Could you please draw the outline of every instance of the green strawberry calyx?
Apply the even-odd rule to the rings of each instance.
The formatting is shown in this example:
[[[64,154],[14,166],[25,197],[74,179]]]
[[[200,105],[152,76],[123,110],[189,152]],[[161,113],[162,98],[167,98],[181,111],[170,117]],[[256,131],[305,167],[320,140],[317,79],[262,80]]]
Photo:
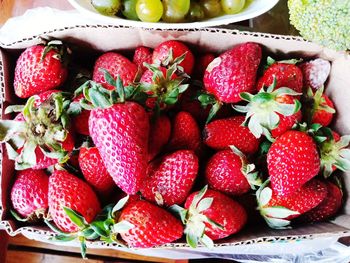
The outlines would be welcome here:
[[[53,57],[54,58],[60,61],[66,68],[69,62],[69,56],[72,52],[70,48],[69,48],[60,40],[54,40],[48,41],[48,42],[43,40],[45,47],[42,53],[40,60],[40,62],[43,62],[48,53],[52,50],[56,53]]]
[[[146,93],[142,92],[139,86],[137,87],[130,85],[124,87],[121,79],[119,74],[115,80],[112,75],[108,71],[104,69],[99,69],[104,72],[104,76],[107,83],[115,87],[115,89],[111,90],[106,89],[99,83],[89,80],[80,86],[74,93],[74,97],[77,97],[82,94],[85,96],[79,100],[79,101],[81,107],[72,102],[69,110],[71,114],[75,115],[79,113],[82,109],[91,110],[95,108],[100,108],[105,109],[111,107],[115,104],[120,103],[124,103],[126,100],[131,101],[135,101],[143,105],[148,97]]]
[[[118,222],[119,214],[119,210],[125,206],[128,200],[129,196],[125,196],[127,197],[120,199],[116,205],[110,204],[103,208],[101,212],[96,217],[93,222],[89,224],[81,214],[68,207],[64,206],[62,208],[71,221],[79,228],[79,231],[72,233],[68,233],[64,232],[54,225],[49,219],[45,219],[45,223],[57,234],[50,240],[56,241],[67,242],[75,240],[79,241],[81,245],[81,254],[84,259],[86,258],[87,245],[86,244],[87,241],[93,241],[98,239],[107,243],[113,243],[125,248],[127,246],[122,241],[118,240],[117,235],[128,231],[135,226],[125,220]]]
[[[65,140],[68,134],[69,122],[67,111],[70,101],[66,99],[63,93],[53,93],[49,98],[38,106],[34,103],[40,98],[35,95],[29,98],[25,106],[9,106],[4,113],[19,112],[23,115],[24,121],[10,120],[0,120],[0,142],[4,142],[10,159],[15,160],[15,169],[18,170],[28,169],[36,165],[37,161],[35,152],[38,146],[46,157],[57,159],[59,163],[64,163],[69,159],[68,152],[64,150],[62,144]]]
[[[269,180],[266,180],[260,187],[256,193],[256,196],[258,205],[258,209],[260,213],[270,228],[277,229],[285,229],[290,228],[291,221],[286,219],[292,215],[299,215],[300,213],[296,211],[291,210],[282,206],[269,206],[269,202],[272,200],[273,192],[271,188],[267,186],[269,184]]]
[[[255,95],[245,92],[241,93],[240,96],[243,100],[248,102],[246,106],[238,105],[232,106],[236,111],[247,114],[243,125],[247,126],[256,138],[260,138],[263,134],[270,140],[272,139],[270,132],[278,126],[280,121],[280,117],[279,114],[286,116],[292,116],[300,110],[301,106],[300,100],[294,99],[294,104],[287,104],[278,102],[279,97],[288,96],[295,96],[302,95],[287,87],[282,87],[275,90],[276,82],[276,77],[273,82],[265,92],[264,87]]]
[[[327,139],[319,144],[321,164],[321,169],[324,177],[327,178],[331,175],[336,168],[342,171],[350,171],[350,149],[348,149],[350,142],[350,135],[345,135],[340,137],[339,141],[335,141],[332,131],[328,128],[323,128],[322,130],[326,135]]]
[[[208,217],[203,214],[203,211],[209,209],[214,199],[209,197],[203,198],[209,186],[205,186],[199,192],[193,199],[189,209],[185,209],[177,205],[170,206],[170,210],[175,213],[178,214],[183,224],[186,226],[184,232],[186,236],[186,240],[190,247],[195,248],[197,247],[198,243],[200,243],[209,248],[214,248],[214,242],[205,234],[206,224],[210,224],[212,227],[216,227],[220,229],[224,229],[224,227],[212,220]]]
[[[222,107],[223,103],[216,99],[214,95],[208,93],[203,91],[204,92],[199,92],[198,96],[197,94],[197,99],[198,99],[202,107],[205,108],[209,106],[210,105],[212,105],[212,107],[211,107],[207,118],[206,123],[207,124],[212,120],[220,109]]]
[[[257,190],[257,187],[260,187],[262,184],[262,180],[260,176],[259,178],[259,173],[256,171],[254,171],[256,167],[255,168],[255,164],[251,163],[249,163],[247,158],[239,149],[232,145],[229,145],[230,149],[238,156],[240,157],[242,164],[242,166],[241,171],[246,178],[249,184],[253,190]]]
[[[176,73],[178,65],[177,63],[172,64],[168,69],[167,67],[165,74],[157,65],[153,65],[146,63],[143,64],[153,73],[152,78],[152,84],[148,83],[140,83],[141,89],[152,97],[157,98],[158,105],[162,105],[163,103],[167,105],[171,105],[175,104],[178,100],[180,94],[184,93],[188,88],[190,84],[183,84],[189,77],[179,76]]]
[[[187,50],[185,53],[178,57],[174,58],[173,51],[172,47],[171,49],[170,47],[168,56],[159,63],[155,64],[157,66],[162,66],[168,68],[175,68],[174,74],[175,72],[176,74],[176,75],[181,77],[184,78],[190,78],[190,76],[185,73],[184,70],[184,69],[180,64],[185,58],[187,54]],[[146,64],[148,63],[144,63],[144,64],[147,68]]]
[[[301,59],[295,59],[283,60],[277,61],[271,57],[269,56],[268,55],[266,62],[265,70],[266,69],[268,68],[272,65],[276,63],[287,64],[291,64],[296,65],[294,64],[300,63],[304,60],[300,58]]]
[[[10,212],[12,215],[17,221],[24,222],[34,223],[37,222],[42,219],[46,219],[48,215],[47,210],[48,209],[43,208],[39,208],[26,217],[24,218],[18,214],[15,210],[11,209],[10,208]]]

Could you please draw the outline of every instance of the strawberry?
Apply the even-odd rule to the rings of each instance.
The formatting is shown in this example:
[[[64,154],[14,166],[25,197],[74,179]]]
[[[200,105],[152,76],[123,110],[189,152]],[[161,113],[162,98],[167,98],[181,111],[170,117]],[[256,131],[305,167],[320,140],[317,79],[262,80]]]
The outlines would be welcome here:
[[[261,185],[257,178],[257,172],[253,172],[254,168],[255,168],[254,164],[248,164],[245,156],[236,148],[232,146],[232,150],[223,150],[216,153],[210,158],[207,164],[205,172],[206,179],[210,188],[220,191],[227,194],[234,195],[241,195],[247,192],[251,189],[251,185]]]
[[[96,147],[89,148],[84,146],[80,148],[79,155],[79,164],[81,171],[83,174],[85,179],[99,194],[104,195],[108,195],[112,191],[115,184],[112,178],[109,174],[102,160],[99,152]]]
[[[74,223],[65,212],[64,207],[67,207],[81,214],[88,224],[92,221],[100,210],[100,206],[98,198],[90,186],[85,182],[66,171],[60,171],[56,170],[49,178],[49,192],[48,196],[49,212],[57,227],[62,231],[70,233],[79,231],[79,226]]]
[[[152,57],[152,64],[155,64],[165,66],[171,65],[178,57],[184,56],[184,58],[179,65],[183,70],[186,74],[191,75],[193,70],[194,62],[194,57],[190,49],[186,45],[181,42],[174,40],[170,40],[161,43],[154,49]]]
[[[152,64],[152,52],[150,48],[144,46],[140,46],[135,49],[135,50],[133,58],[133,63],[139,67],[142,71],[143,72],[147,70],[147,69],[144,65],[144,63]]]
[[[230,145],[233,145],[245,154],[253,154],[258,151],[259,144],[259,140],[249,131],[248,127],[242,125],[244,121],[244,116],[237,116],[224,119],[216,120],[206,125],[203,132],[203,140],[206,145],[216,150],[228,149]]]
[[[93,75],[93,80],[98,83],[102,84],[104,88],[111,90],[115,89],[115,87],[109,84],[105,78],[104,71],[101,69],[107,70],[111,74],[114,79],[119,75],[124,85],[126,86],[134,82],[138,71],[138,67],[133,63],[123,56],[117,53],[112,52],[108,52],[101,55],[96,61],[94,66]]]
[[[303,75],[299,67],[294,64],[295,63],[294,59],[289,61],[285,61],[286,63],[281,62],[283,61],[277,62],[273,61],[266,70],[263,75],[259,80],[257,84],[258,91],[264,87],[268,87],[272,85],[275,79],[276,83],[274,90],[282,87],[286,87],[293,90],[297,93],[302,93],[303,87]]]
[[[330,73],[331,67],[331,65],[329,61],[322,59],[318,58],[318,59],[313,60],[304,63],[299,66],[303,74],[304,86],[305,87],[310,87],[315,90],[319,89],[319,88],[323,87]]]
[[[156,109],[160,107],[160,109],[165,109],[167,105],[171,105],[175,104],[178,100],[179,95],[182,93],[188,88],[188,84],[182,84],[186,79],[183,77],[177,76],[175,72],[177,64],[176,63],[167,69],[164,67],[158,67],[160,66],[146,64],[147,70],[142,74],[140,81],[141,89],[145,92],[150,96],[146,102],[146,106],[151,109]]]
[[[199,241],[200,242],[209,247],[213,247],[213,240],[224,238],[240,231],[245,224],[247,220],[246,212],[240,204],[227,196],[217,191],[209,190],[205,186],[201,191],[192,193],[187,199],[185,203],[185,209],[175,205],[170,208],[175,211],[180,213],[183,223],[186,224],[185,231],[187,241],[191,247],[196,247]]]
[[[3,130],[1,141],[6,143],[7,151],[10,159],[15,160],[15,169],[20,170],[31,168],[34,169],[43,169],[59,162],[62,163],[66,162],[69,157],[69,153],[74,147],[74,142],[72,132],[67,125],[69,121],[67,111],[69,101],[64,98],[62,94],[54,91],[47,91],[38,96],[36,95],[29,98],[25,106],[11,106],[6,109],[7,113],[14,111],[21,111],[14,120],[1,120],[0,125]]]
[[[254,92],[255,88],[255,81],[257,70],[259,66],[261,58],[261,47],[255,43],[246,43],[244,44],[238,45],[222,54],[211,62],[208,66],[205,72],[203,81],[204,81],[205,90],[211,94],[213,94],[218,101],[226,103],[236,103],[242,100],[238,95],[242,92]]]
[[[138,103],[131,101],[125,101],[125,99],[132,99],[133,92],[123,87],[121,79],[114,80],[109,73],[105,70],[105,77],[111,85],[117,88],[110,92],[97,83],[91,81],[84,87],[82,91],[89,105],[88,108],[91,109],[89,121],[89,131],[92,139],[99,152],[108,172],[112,177],[115,183],[125,192],[129,194],[135,194],[140,188],[145,177],[145,172],[147,167],[148,153],[149,119],[148,115],[143,107]],[[81,105],[84,107],[85,103]]]
[[[170,140],[168,146],[167,144],[167,149],[174,150],[183,149],[187,149],[195,151],[197,150],[201,143],[201,136],[200,131],[198,125],[196,121],[189,113],[185,112],[179,112],[174,118],[172,124],[172,130]]]
[[[198,159],[193,151],[185,150],[180,150],[162,157],[161,158],[150,163],[147,170],[147,176],[141,190],[142,195],[148,200],[163,205],[169,206],[175,204],[179,204],[183,203],[190,192],[196,178],[198,171]]]
[[[327,194],[323,201],[317,206],[311,210],[301,216],[297,219],[300,222],[319,222],[328,219],[336,214],[340,208],[342,204],[343,193],[339,187],[332,183],[327,181],[325,183],[327,187]]]
[[[308,119],[309,123],[317,123],[323,126],[328,126],[332,121],[333,117],[335,113],[335,108],[333,103],[328,96],[323,93],[323,87],[321,87],[315,92],[314,93],[310,87],[307,91],[307,96],[306,100],[309,100],[311,103],[311,107],[308,107],[306,110],[308,114]]]
[[[48,188],[49,178],[43,170],[36,170],[29,169],[17,172],[15,181],[13,186],[11,190],[11,199],[12,205],[16,212],[21,216],[25,218],[24,220],[33,221],[39,218],[45,217],[47,212],[48,206]]]
[[[83,99],[83,95],[82,94],[78,96],[72,101],[72,102],[70,106],[76,106],[73,104],[77,104],[76,107],[79,107],[79,112],[77,115],[72,118],[72,123],[76,132],[83,135],[89,136],[88,119],[89,121],[90,111],[82,109],[81,110],[80,104],[80,100]]]
[[[278,137],[274,143],[272,143],[267,155],[268,172],[269,172],[271,183],[271,187],[276,194],[282,196],[287,196],[298,190],[304,184],[318,174],[320,167],[320,159],[316,145],[312,137],[303,132],[291,130]]]
[[[153,121],[151,119],[150,130],[149,138],[148,153],[148,161],[152,160],[158,155],[169,140],[171,132],[171,123],[169,119],[166,115],[160,115],[157,119]]]
[[[120,234],[122,238],[130,247],[139,248],[148,248],[165,244],[181,238],[183,231],[183,227],[180,221],[167,211],[149,202],[140,200],[127,204],[125,208],[122,211],[119,218],[119,222],[127,222],[132,225],[131,229]]]
[[[327,187],[324,183],[316,179],[312,179],[287,197],[278,195],[279,194],[269,187],[265,187],[266,183],[258,190],[256,194],[260,212],[269,226],[272,228],[281,229],[288,227],[290,224],[290,220],[299,216],[318,206],[326,197],[327,193]]]
[[[341,136],[337,133],[333,131],[328,128],[323,128],[322,131],[324,136],[323,137],[327,139],[319,142],[319,146],[321,163],[321,169],[322,173],[325,178],[329,177],[336,169],[340,169],[340,170],[345,172],[350,170],[350,160],[349,151],[348,147],[350,143],[350,135]]]
[[[277,84],[278,79],[273,77],[275,81],[265,90],[263,86],[256,95],[245,92],[240,94],[242,99],[248,102],[246,106],[236,105],[235,104],[234,109],[242,113],[246,113],[245,124],[254,135],[255,137],[259,138],[262,134],[272,141],[272,138],[276,138],[292,128],[297,122],[301,121],[302,115],[300,109],[302,104],[294,97],[302,94],[297,93],[292,89],[284,87],[278,87]],[[279,82],[284,82],[282,73],[279,77]]]
[[[215,55],[211,53],[207,53],[200,56],[196,59],[196,63],[195,67],[196,69],[194,73],[199,79],[202,79],[204,75],[206,69],[211,62],[215,59]]]
[[[45,45],[37,45],[29,47],[21,54],[16,63],[14,82],[14,89],[17,96],[21,98],[27,98],[33,95],[38,94],[44,91],[57,88],[63,84],[67,76],[67,69],[65,61],[64,62],[67,51],[60,41],[52,41]]]

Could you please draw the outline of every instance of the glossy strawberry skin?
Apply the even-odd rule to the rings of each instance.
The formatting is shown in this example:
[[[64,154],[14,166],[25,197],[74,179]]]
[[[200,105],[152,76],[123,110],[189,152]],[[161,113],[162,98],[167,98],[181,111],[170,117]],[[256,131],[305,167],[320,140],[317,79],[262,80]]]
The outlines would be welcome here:
[[[165,115],[161,115],[154,121],[151,120],[150,129],[149,141],[148,152],[148,161],[152,160],[160,153],[163,148],[168,142],[170,137],[171,131],[171,123],[169,118]]]
[[[134,225],[134,228],[125,233],[120,234],[122,238],[130,247],[139,248],[148,248],[161,245],[172,242],[180,238],[183,233],[183,228],[182,223],[167,211],[149,202],[140,200],[140,201],[131,202],[123,209],[119,219],[119,221],[125,220]]]
[[[62,206],[68,207],[81,214],[89,224],[90,224],[100,210],[100,206],[99,201],[95,193],[89,185],[80,179],[65,171],[60,171],[56,170],[49,178],[49,195],[48,199],[49,205],[49,212],[53,220],[58,228],[65,232],[71,233],[79,230],[78,226],[73,223],[66,214],[63,209]]]
[[[86,148],[88,147],[81,147],[79,153],[79,165],[85,179],[96,191],[102,195],[108,195],[112,190],[115,184],[112,178],[109,174],[102,160],[99,152],[96,147]]]
[[[312,178],[317,175],[320,169],[320,159],[316,144],[310,136],[303,132],[290,130],[279,137],[275,141],[271,146],[267,155],[267,161],[271,184],[273,191],[282,196],[287,196],[299,189],[304,184]]]
[[[18,214],[25,218],[30,217],[34,212],[39,211],[43,212],[48,209],[48,188],[49,178],[46,173],[42,170],[36,170],[28,169],[17,172],[15,181],[11,191],[11,199],[12,205]]]
[[[236,103],[241,101],[240,94],[242,92],[254,93],[255,87],[256,74],[261,60],[261,47],[255,43],[247,43],[238,45],[222,54],[208,65],[203,78],[205,89],[207,91],[215,96],[217,100],[226,103]]]
[[[209,187],[215,190],[231,195],[242,195],[250,190],[250,186],[245,176],[241,171],[242,167],[242,159],[231,150],[222,150],[213,155],[208,162],[206,167],[205,174]]]
[[[186,149],[196,151],[201,143],[201,137],[200,130],[196,121],[189,113],[185,112],[179,112],[174,118],[172,124],[172,130],[170,140],[167,149],[171,150]]]
[[[342,192],[339,187],[334,184],[330,182],[324,182],[327,186],[327,194],[324,200],[317,206],[311,210],[304,214],[299,218],[298,217],[298,221],[303,222],[319,222],[328,219],[336,214],[340,208],[342,204],[342,200],[343,196]]]
[[[316,179],[312,179],[301,187],[301,188],[297,190],[288,196],[284,197],[280,196],[275,193],[273,195],[266,207],[274,207],[274,206],[287,208],[300,214],[292,215],[284,219],[289,220],[297,217],[318,206],[326,197],[327,193],[327,189],[326,185],[322,182]]]
[[[173,58],[176,59],[176,58],[181,56],[186,53],[185,59],[179,64],[179,65],[183,67],[185,73],[186,73],[191,76],[194,64],[194,57],[190,49],[184,44],[178,41],[174,40],[170,40],[161,43],[154,49],[152,57],[152,64],[156,64],[160,65],[164,60],[168,58],[170,50],[171,49],[173,53]]]
[[[311,122],[320,124],[323,126],[328,126],[332,122],[334,114],[321,109],[316,109],[312,117],[312,118]],[[322,96],[322,100],[321,105],[331,107],[329,108],[335,109],[333,102],[331,101],[327,95],[323,94]]]
[[[148,148],[149,124],[149,119],[147,114],[143,107],[136,103],[132,102],[126,102],[121,104],[117,104],[105,109],[95,109],[91,111],[89,121],[89,130],[94,143],[99,151],[102,159],[109,173],[112,177],[115,183],[125,192],[129,194],[135,194],[140,188],[145,177],[145,172],[147,168]]]
[[[213,149],[218,150],[228,149],[230,145],[234,145],[236,147],[245,154],[254,154],[258,150],[259,144],[259,140],[249,131],[248,127],[241,126],[245,118],[244,116],[237,116],[213,121],[205,126],[203,133],[204,138],[203,139],[205,144]]]
[[[206,216],[210,219],[224,227],[223,230],[212,226],[207,223],[206,224],[205,234],[213,240],[221,239],[228,236],[240,231],[245,224],[247,220],[247,216],[246,212],[242,206],[237,202],[229,197],[217,191],[211,190],[207,190],[203,198],[213,198],[213,201],[210,207],[202,212],[201,213]],[[189,209],[194,197],[199,192],[195,192],[190,195],[187,199],[185,204],[185,208]]]
[[[115,80],[119,75],[122,81],[124,86],[131,84],[134,80],[137,74],[138,68],[135,64],[123,56],[117,53],[111,52],[107,52],[100,56],[96,61],[94,66],[93,75],[93,81],[100,83],[107,89],[112,90],[116,88],[111,85],[106,83],[104,76],[104,72],[100,71],[100,69],[104,69],[108,71],[112,76]]]
[[[315,90],[316,90],[322,87],[326,81],[330,73],[331,69],[331,65],[329,61],[322,59],[318,58],[318,59],[303,63],[299,66],[303,74],[304,87],[310,87]]]
[[[152,52],[150,48],[144,46],[140,46],[135,49],[135,50],[133,58],[133,63],[139,67],[143,72],[147,70],[147,69],[144,65],[144,63],[152,64]]]
[[[285,116],[281,114],[277,113],[280,119],[277,127],[272,130],[271,134],[273,138],[276,138],[281,135],[287,131],[292,129],[292,128],[296,123],[301,121],[302,117],[302,115],[301,110],[297,111],[297,112],[290,116]],[[285,95],[281,96],[276,99],[279,103],[288,104],[294,104],[296,99],[291,96]]]
[[[193,151],[185,150],[180,150],[162,157],[161,158],[150,163],[147,170],[147,177],[141,190],[142,195],[148,200],[154,202],[156,201],[155,193],[158,192],[161,194],[165,206],[170,206],[174,204],[182,204],[190,192],[196,178],[198,171],[198,159]]]
[[[27,98],[33,95],[38,94],[44,91],[54,89],[62,85],[67,76],[67,69],[58,58],[54,58],[58,54],[56,50],[51,50],[47,53],[42,61],[41,60],[45,47],[44,45],[37,45],[28,48],[21,54],[16,63],[14,83],[15,94],[21,98]]]
[[[276,78],[276,85],[275,89],[282,87],[287,87],[299,93],[302,93],[303,85],[303,75],[300,69],[296,65],[292,64],[278,63],[278,62],[273,64],[265,71],[263,75],[259,80],[257,86],[258,91],[264,86],[266,87],[270,86],[273,82],[274,78]]]
[[[89,136],[89,131],[88,122],[90,114],[90,112],[91,111],[82,109],[82,111],[76,116],[72,118],[72,125],[74,126],[74,130],[78,133],[84,135]],[[80,99],[84,98],[82,93],[80,96],[76,97],[73,101],[73,103],[79,103]]]

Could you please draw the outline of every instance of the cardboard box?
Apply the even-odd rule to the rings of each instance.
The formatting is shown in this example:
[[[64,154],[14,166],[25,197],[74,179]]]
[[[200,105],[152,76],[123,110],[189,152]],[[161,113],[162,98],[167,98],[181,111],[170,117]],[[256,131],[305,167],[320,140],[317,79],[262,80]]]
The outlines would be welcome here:
[[[112,50],[120,50],[133,49],[140,45],[154,47],[161,42],[170,39],[176,39],[186,43],[195,50],[199,48],[206,51],[222,52],[237,44],[250,41],[259,43],[263,46],[265,51],[286,57],[319,57],[332,61],[331,75],[328,81],[327,91],[337,107],[337,117],[333,127],[342,134],[350,134],[350,84],[350,58],[348,54],[331,51],[297,37],[274,35],[222,29],[197,29],[174,31],[148,30],[135,29],[109,25],[87,24],[55,29],[30,37],[8,43],[2,43],[0,38],[0,97],[1,101],[0,108],[1,119],[9,118],[2,113],[7,105],[18,101],[13,94],[13,74],[15,61],[22,49],[38,43],[40,36],[61,39],[68,42],[80,45],[78,52],[88,53],[92,50],[102,52]],[[213,251],[203,248],[199,250],[214,253],[222,247],[270,242],[314,239],[324,237],[339,237],[350,234],[350,202],[347,201],[342,212],[334,221],[299,227],[294,229],[279,231],[270,229],[266,226],[247,227],[238,234],[226,239],[217,242]],[[4,228],[11,236],[21,233],[30,238],[48,242],[53,233],[46,227],[24,226],[15,222],[9,214],[9,208],[8,198],[14,174],[13,165],[8,159],[2,145],[0,155],[1,174],[0,179],[1,191],[0,214],[0,228]],[[162,246],[164,248],[184,248],[188,246],[182,241]],[[91,247],[117,247],[99,241],[87,243]],[[344,174],[344,179],[346,186],[350,185],[350,174]],[[77,245],[75,241],[66,245]],[[346,193],[349,195],[349,186]]]

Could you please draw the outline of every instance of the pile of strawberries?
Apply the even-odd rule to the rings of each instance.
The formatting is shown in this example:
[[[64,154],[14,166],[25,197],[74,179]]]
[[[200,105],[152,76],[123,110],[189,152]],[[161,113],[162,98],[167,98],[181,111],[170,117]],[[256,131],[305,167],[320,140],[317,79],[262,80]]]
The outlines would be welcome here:
[[[183,43],[172,40],[161,43],[153,50],[143,46],[136,48],[132,61],[118,52],[107,52],[96,58],[83,60],[58,40],[47,43],[27,48],[18,58],[14,75],[14,91],[17,96],[26,100],[24,105],[14,105],[7,108],[6,113],[16,112],[14,120],[1,120],[0,125],[2,130],[1,141],[5,144],[9,158],[14,160],[16,173],[11,192],[12,214],[18,220],[33,223],[43,221],[57,233],[55,240],[69,241],[77,238],[82,244],[82,250],[85,257],[86,240],[98,240],[134,247],[153,247],[178,240],[185,234],[187,242],[193,247],[200,243],[212,248],[213,241],[227,237],[241,230],[246,224],[264,218],[270,227],[280,229],[296,224],[326,220],[335,215],[342,205],[341,177],[334,173],[336,169],[350,170],[349,136],[341,136],[330,128],[335,111],[332,101],[323,92],[331,67],[329,62],[321,59],[305,61],[298,59],[275,61],[261,45],[254,43],[240,44],[218,56],[209,53],[196,55]]]

